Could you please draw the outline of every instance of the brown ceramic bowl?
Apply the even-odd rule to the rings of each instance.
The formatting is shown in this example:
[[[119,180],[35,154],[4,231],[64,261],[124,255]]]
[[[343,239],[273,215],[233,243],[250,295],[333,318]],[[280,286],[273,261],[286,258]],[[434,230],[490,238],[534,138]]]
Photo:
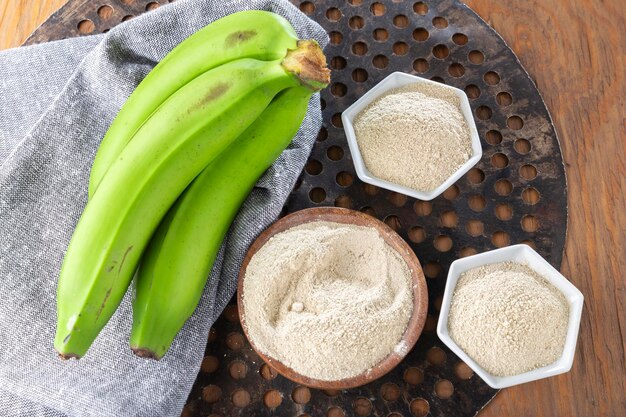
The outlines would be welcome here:
[[[421,333],[426,319],[428,302],[427,289],[422,269],[418,260],[411,248],[397,233],[384,223],[375,218],[360,212],[341,208],[327,207],[321,207],[302,210],[291,214],[279,220],[264,231],[253,243],[248,251],[239,274],[237,297],[239,316],[244,332],[252,347],[265,362],[283,376],[299,384],[313,388],[337,390],[351,388],[363,385],[379,378],[393,369],[413,347]],[[310,378],[302,375],[275,359],[259,351],[254,342],[249,336],[245,319],[242,296],[246,269],[251,259],[256,253],[273,235],[299,225],[314,221],[325,221],[371,227],[375,228],[383,239],[402,256],[412,273],[414,304],[413,310],[406,330],[402,338],[407,347],[404,354],[392,352],[384,359],[369,371],[353,377],[332,381],[327,381]]]

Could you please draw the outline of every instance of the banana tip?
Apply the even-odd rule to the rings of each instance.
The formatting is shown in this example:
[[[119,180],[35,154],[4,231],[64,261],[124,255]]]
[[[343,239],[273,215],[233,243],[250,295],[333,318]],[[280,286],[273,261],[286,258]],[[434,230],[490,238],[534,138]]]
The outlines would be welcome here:
[[[81,358],[81,356],[73,353],[67,353],[57,352],[60,359],[65,360],[63,361],[67,360],[72,359],[72,358],[77,360]]]
[[[132,350],[134,354],[142,358],[149,359],[159,360],[160,358],[155,352],[149,349],[145,348],[137,348],[133,347]]]

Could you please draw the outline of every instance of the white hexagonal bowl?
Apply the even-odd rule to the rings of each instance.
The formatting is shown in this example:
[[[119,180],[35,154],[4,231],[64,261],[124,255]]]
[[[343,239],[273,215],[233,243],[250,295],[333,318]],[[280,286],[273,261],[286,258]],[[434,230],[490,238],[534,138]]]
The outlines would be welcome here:
[[[534,250],[527,245],[519,244],[471,256],[454,261],[450,266],[437,327],[437,333],[440,339],[490,386],[497,389],[503,388],[528,382],[568,372],[571,368],[575,352],[581,317],[584,298],[581,292]],[[467,270],[484,265],[507,261],[524,263],[544,277],[553,285],[562,292],[569,306],[569,317],[566,338],[563,351],[561,357],[551,364],[531,371],[516,375],[503,377],[495,376],[486,371],[464,352],[450,337],[448,331],[448,318],[452,296],[460,275]]]
[[[464,91],[453,87],[402,72],[394,72],[385,78],[366,93],[342,113],[342,122],[357,175],[362,181],[379,187],[400,193],[419,199],[427,201],[433,199],[442,193],[472,168],[482,158],[482,147],[468,99]],[[438,187],[432,191],[426,192],[410,188],[378,178],[371,174],[365,165],[357,141],[353,126],[353,120],[362,110],[378,97],[390,90],[412,84],[421,84],[435,85],[439,88],[451,90],[459,97],[461,110],[468,124],[472,143],[472,154],[467,162]]]

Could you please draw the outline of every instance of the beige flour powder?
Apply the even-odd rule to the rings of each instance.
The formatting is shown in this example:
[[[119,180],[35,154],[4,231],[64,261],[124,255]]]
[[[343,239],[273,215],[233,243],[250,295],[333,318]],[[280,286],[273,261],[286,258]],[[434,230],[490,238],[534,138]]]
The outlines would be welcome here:
[[[464,351],[482,367],[490,373],[497,376],[507,376],[519,374],[552,363],[562,355],[567,329],[569,308],[564,296],[544,278],[525,264],[508,262],[488,265],[469,270],[460,277],[454,292],[449,314],[448,325],[450,336]]]
[[[289,229],[272,237],[254,256],[247,267],[243,289],[244,316],[249,336],[259,350],[283,363],[303,375],[320,380],[337,380],[357,375],[370,369],[391,353],[406,354],[406,346],[400,343],[412,312],[413,302],[411,273],[403,259],[379,235],[375,229],[352,225],[318,221]]]
[[[392,90],[373,102],[356,116],[353,124],[357,141],[367,169],[376,177],[420,191],[430,191],[436,188],[463,165],[471,156],[471,139],[467,123],[461,112],[459,99],[453,92],[442,87],[418,84],[413,84]]]

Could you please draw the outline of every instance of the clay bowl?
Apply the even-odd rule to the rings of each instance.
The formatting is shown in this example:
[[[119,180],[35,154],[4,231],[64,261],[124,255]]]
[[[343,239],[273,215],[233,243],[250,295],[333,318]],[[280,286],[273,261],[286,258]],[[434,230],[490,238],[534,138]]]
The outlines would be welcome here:
[[[386,374],[399,364],[404,357],[414,346],[422,331],[427,314],[428,298],[427,289],[423,272],[418,259],[408,245],[397,233],[384,223],[375,218],[360,212],[341,208],[327,207],[321,207],[302,210],[291,214],[279,220],[264,231],[251,245],[243,262],[239,275],[237,298],[239,317],[245,334],[251,346],[263,360],[280,374],[292,381],[302,385],[314,388],[339,390],[361,386],[377,379]],[[315,221],[325,221],[371,227],[375,228],[386,242],[402,256],[412,272],[414,303],[413,311],[402,339],[408,348],[401,353],[392,352],[371,370],[353,377],[332,381],[327,381],[310,378],[302,375],[275,359],[266,355],[258,350],[254,342],[249,336],[245,319],[242,296],[246,269],[251,259],[256,253],[273,235],[299,225]]]

